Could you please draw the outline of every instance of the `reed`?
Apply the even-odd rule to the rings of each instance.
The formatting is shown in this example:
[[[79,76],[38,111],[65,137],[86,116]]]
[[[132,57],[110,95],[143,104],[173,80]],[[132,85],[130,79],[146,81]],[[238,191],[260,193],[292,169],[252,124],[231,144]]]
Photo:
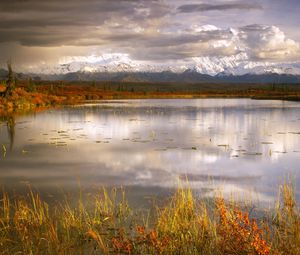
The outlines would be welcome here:
[[[38,193],[29,189],[28,194],[22,197],[11,198],[6,191],[2,193],[0,212],[0,248],[1,254],[254,254],[262,255],[273,254],[300,254],[300,216],[295,197],[295,190],[291,184],[284,184],[280,189],[280,195],[274,209],[265,212],[263,217],[257,218],[252,217],[248,210],[233,201],[228,202],[221,195],[208,200],[196,200],[190,188],[179,188],[164,207],[157,207],[154,214],[149,215],[137,210],[133,210],[129,207],[124,190],[113,189],[110,191],[103,189],[89,201],[81,197],[76,201],[65,201],[50,207],[46,202],[41,199]]]

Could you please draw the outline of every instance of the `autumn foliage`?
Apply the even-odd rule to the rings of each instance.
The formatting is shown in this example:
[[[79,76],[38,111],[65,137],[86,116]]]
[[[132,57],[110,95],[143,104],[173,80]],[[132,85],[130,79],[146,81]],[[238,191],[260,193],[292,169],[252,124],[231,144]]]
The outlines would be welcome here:
[[[114,189],[109,193],[105,188],[98,194],[83,202],[82,197],[77,203],[67,201],[50,207],[36,192],[29,191],[28,196],[11,198],[7,193],[3,193],[0,205],[0,246],[1,254],[162,254],[236,254],[241,255],[300,254],[300,218],[293,188],[285,184],[281,189],[281,198],[273,210],[263,212],[260,218],[252,217],[247,209],[234,202],[230,202],[219,196],[208,200],[196,200],[189,189],[179,189],[165,206],[156,208],[151,214],[146,214],[138,210],[132,210],[127,203],[124,191]]]

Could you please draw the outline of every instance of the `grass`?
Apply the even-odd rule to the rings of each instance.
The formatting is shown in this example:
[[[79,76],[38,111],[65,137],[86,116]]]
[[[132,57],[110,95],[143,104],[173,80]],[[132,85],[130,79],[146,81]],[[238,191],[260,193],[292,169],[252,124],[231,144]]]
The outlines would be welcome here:
[[[54,107],[65,103],[65,97],[56,96],[56,95],[47,94],[39,92],[27,92],[24,88],[18,87],[13,91],[11,96],[7,98],[3,97],[0,97],[0,116],[8,115],[12,113],[18,112],[23,113],[29,111],[46,109],[50,107]],[[0,86],[1,89],[1,83]]]
[[[194,198],[191,189],[179,188],[164,207],[155,209],[154,213],[148,214],[130,208],[126,200],[126,196],[123,190],[114,189],[110,192],[104,189],[88,202],[80,196],[79,201],[67,201],[50,206],[40,198],[37,192],[29,191],[26,196],[11,198],[5,191],[1,200],[0,215],[0,248],[1,254],[257,254],[261,255],[272,254],[300,254],[300,219],[299,210],[296,203],[294,190],[291,185],[285,184],[280,189],[280,197],[274,209],[266,212],[259,218],[250,217],[248,210],[233,202],[226,201],[219,195],[209,201],[199,201]]]
[[[0,115],[4,115],[8,113],[17,112],[23,113],[27,111],[35,111],[57,106],[75,104],[81,103],[92,100],[127,99],[164,99],[181,98],[185,99],[200,98],[242,98],[265,99],[272,99],[300,101],[300,90],[298,84],[263,84],[207,83],[174,83],[118,82],[112,82],[106,81],[92,82],[82,81],[78,82],[64,81],[41,81],[35,82],[29,80],[27,81],[19,81],[15,89],[10,97],[6,98],[0,96]],[[5,84],[0,85],[0,94],[5,88]]]

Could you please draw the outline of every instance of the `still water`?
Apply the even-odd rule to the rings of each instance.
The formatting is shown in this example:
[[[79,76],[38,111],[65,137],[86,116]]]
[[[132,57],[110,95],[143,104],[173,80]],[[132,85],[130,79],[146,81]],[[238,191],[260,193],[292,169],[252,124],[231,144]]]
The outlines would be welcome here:
[[[109,101],[66,108],[6,119],[0,125],[0,185],[8,189],[17,190],[28,183],[37,189],[52,191],[60,189],[67,190],[77,189],[79,183],[82,188],[88,188],[104,186],[122,186],[132,190],[131,195],[137,199],[147,196],[161,195],[177,187],[179,182],[184,185],[187,178],[191,187],[200,195],[211,195],[220,189],[225,195],[234,194],[239,197],[249,196],[262,202],[270,203],[276,196],[278,187],[288,176],[293,179],[297,186],[297,198],[300,198],[299,186],[300,182],[300,104],[296,102],[272,101],[259,101],[247,99],[197,99],[193,100],[131,100]]]

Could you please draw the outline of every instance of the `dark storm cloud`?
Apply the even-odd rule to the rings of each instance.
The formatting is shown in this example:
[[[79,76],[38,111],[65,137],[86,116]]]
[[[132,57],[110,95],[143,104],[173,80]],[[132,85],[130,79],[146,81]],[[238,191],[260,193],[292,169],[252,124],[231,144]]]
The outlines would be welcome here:
[[[107,0],[84,0],[86,1],[78,0],[63,0],[65,1],[57,0],[46,1],[36,0],[2,0],[1,2],[0,11],[9,12],[20,12],[29,11],[46,12],[69,11],[73,12],[74,11],[99,11],[103,12],[114,11],[122,9],[126,6],[130,6],[132,4],[136,5],[135,6],[143,4],[144,0],[119,0],[115,1]],[[146,1],[150,3],[154,3],[158,1],[152,0]]]
[[[179,6],[177,9],[179,12],[184,13],[202,12],[209,11],[220,11],[237,9],[238,10],[244,10],[259,9],[263,8],[260,5],[256,4],[252,4],[241,2],[229,2],[231,3],[219,4],[188,4]]]
[[[178,59],[195,55],[203,43],[214,40],[228,39],[228,33],[220,30],[216,31],[205,31],[194,33],[194,31],[184,31],[179,33],[167,32],[158,32],[162,25],[161,19],[170,14],[171,9],[167,4],[160,1],[143,0],[135,1],[111,1],[103,0],[99,1],[93,0],[84,1],[74,0],[60,1],[54,0],[49,2],[32,0],[26,1],[18,1],[6,2],[0,7],[0,14],[2,18],[0,25],[0,43],[11,42],[17,42],[24,46],[41,46],[45,47],[66,45],[79,46],[105,46],[123,51],[131,52],[137,59],[145,60],[150,59]],[[139,29],[143,32],[136,32],[135,29]]]
[[[85,0],[87,1],[71,0],[60,1],[56,0],[48,1],[26,0],[11,0],[9,1],[1,1],[0,6],[0,15],[1,19],[0,26],[0,42],[15,41],[19,42],[23,45],[34,46],[41,46],[69,44],[74,40],[74,45],[78,44],[78,38],[85,36],[91,36],[96,35],[95,39],[101,37],[101,32],[95,33],[93,32],[105,25],[110,28],[106,23],[110,21],[115,22],[119,22],[125,26],[130,23],[136,23],[141,25],[147,22],[147,19],[157,19],[169,13],[166,5],[159,1],[149,0],[145,1],[139,0],[134,1],[126,0],[113,1],[103,0]]]
[[[0,65],[10,58],[26,67],[38,63],[56,63],[65,57],[98,55],[119,53],[128,55],[131,60],[138,60],[149,61],[150,65],[159,62],[178,60],[187,61],[188,58],[213,56],[218,57],[230,56],[242,52],[246,53],[250,60],[281,59],[294,59],[299,56],[299,17],[299,1],[293,0],[282,1],[278,0],[257,0],[253,1],[239,0],[235,1],[225,0],[198,1],[194,0],[67,0],[53,0],[49,1],[33,0],[0,0]],[[255,23],[267,25],[249,25]],[[264,11],[250,11],[260,9]],[[219,11],[217,15],[214,11]]]

